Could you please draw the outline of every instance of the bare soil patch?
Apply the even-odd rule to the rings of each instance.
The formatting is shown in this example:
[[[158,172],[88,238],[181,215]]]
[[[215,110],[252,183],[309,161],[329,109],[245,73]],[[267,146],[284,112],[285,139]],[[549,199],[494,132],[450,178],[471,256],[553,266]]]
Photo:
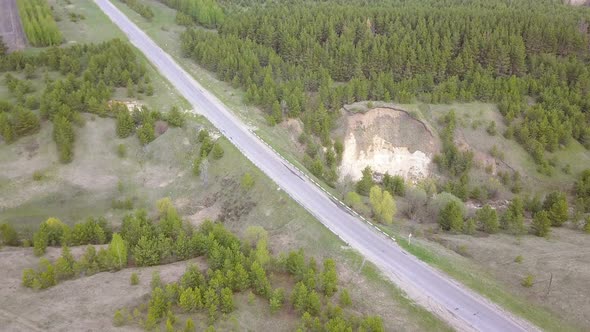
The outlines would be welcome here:
[[[152,272],[158,270],[164,283],[177,280],[185,270],[187,264],[191,262],[203,266],[200,259],[141,269],[131,268],[116,272],[104,272],[91,276],[67,281],[44,291],[36,291],[22,287],[20,283],[23,269],[36,267],[38,259],[33,254],[31,248],[5,248],[0,251],[0,261],[3,267],[0,271],[0,279],[4,282],[0,290],[0,298],[11,300],[0,303],[0,325],[4,331],[141,331],[138,327],[125,326],[122,330],[113,326],[112,319],[115,311],[123,306],[131,307],[139,304],[150,291],[150,283]],[[139,273],[140,285],[130,286],[130,277],[133,272]],[[59,249],[51,249],[49,255],[50,257],[59,255]],[[74,254],[81,252],[85,247],[72,248]]]
[[[546,307],[580,326],[590,326],[590,318],[587,314],[590,307],[590,299],[587,295],[587,288],[590,283],[590,239],[586,234],[566,228],[553,228],[550,239],[527,236],[517,239],[510,235],[500,234],[483,237],[460,236],[445,234],[440,235],[449,248],[461,248],[474,261],[481,265],[502,283],[508,285],[512,291],[536,304]],[[528,275],[533,275],[535,284],[530,288],[521,287],[521,281]],[[522,256],[522,263],[515,262],[516,256]]]

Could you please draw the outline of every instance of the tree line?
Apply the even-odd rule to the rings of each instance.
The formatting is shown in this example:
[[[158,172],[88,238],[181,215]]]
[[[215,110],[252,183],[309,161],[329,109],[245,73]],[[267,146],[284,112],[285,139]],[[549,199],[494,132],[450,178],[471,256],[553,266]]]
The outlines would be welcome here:
[[[191,18],[195,22],[207,28],[215,28],[221,25],[225,19],[225,15],[223,9],[218,4],[216,0],[158,0],[161,2],[170,7]],[[191,22],[185,17],[181,16],[176,19],[184,25]]]
[[[207,221],[197,229],[182,221],[169,199],[163,199],[157,202],[158,213],[155,219],[148,218],[146,211],[137,211],[126,216],[120,228],[116,233],[103,219],[91,219],[72,228],[52,217],[41,224],[34,236],[36,254],[41,254],[47,245],[62,246],[62,255],[53,263],[46,259],[41,259],[38,269],[24,269],[22,280],[24,286],[39,289],[48,288],[64,280],[92,274],[102,271],[117,270],[131,266],[144,266],[155,265],[202,256],[207,259],[208,268],[205,272],[190,264],[178,281],[165,284],[156,273],[151,280],[152,289],[147,304],[141,312],[136,307],[132,318],[126,308],[116,311],[114,319],[116,325],[140,323],[142,327],[151,330],[166,321],[166,326],[175,324],[175,313],[186,313],[203,312],[207,314],[209,324],[213,324],[220,316],[235,311],[234,294],[247,291],[252,292],[268,303],[271,313],[276,314],[281,311],[295,311],[301,318],[300,326],[304,329],[335,331],[360,330],[369,331],[384,331],[381,319],[375,316],[358,317],[350,311],[342,311],[353,303],[347,290],[341,289],[335,261],[327,257],[320,266],[314,258],[307,259],[303,250],[287,252],[275,258],[268,249],[268,234],[261,227],[251,227],[246,230],[247,237],[244,242],[224,228],[222,224]],[[97,251],[94,246],[90,245],[82,257],[75,260],[68,245],[98,244],[109,243],[107,247]],[[292,288],[290,295],[284,287],[273,288],[273,274],[287,274]],[[4,227],[0,227],[1,234],[7,234]]]
[[[51,10],[46,0],[17,0],[17,3],[24,31],[30,44],[34,46],[48,46],[61,44],[62,40],[62,36],[56,23]]]
[[[154,17],[154,14],[152,8],[148,5],[144,4],[137,0],[119,0],[124,3],[130,8],[149,21]]]

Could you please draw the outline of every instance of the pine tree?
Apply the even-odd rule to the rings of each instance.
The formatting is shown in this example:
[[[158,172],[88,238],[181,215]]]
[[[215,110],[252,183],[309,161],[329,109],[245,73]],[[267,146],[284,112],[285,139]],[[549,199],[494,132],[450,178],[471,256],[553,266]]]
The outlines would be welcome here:
[[[563,223],[567,221],[569,217],[568,212],[568,207],[566,198],[564,193],[558,192],[551,192],[545,199],[543,205],[543,209],[548,212],[548,216],[551,222],[551,226],[560,227]]]
[[[501,219],[501,227],[506,230],[514,234],[522,234],[524,231],[524,208],[522,200],[518,197],[515,197],[511,202],[508,207]]]
[[[226,287],[221,290],[220,299],[221,304],[220,302],[221,311],[226,314],[232,312],[234,309],[233,295],[232,290]]]
[[[188,318],[185,324],[184,330],[182,331],[187,332],[195,332],[195,326],[193,320],[190,318]]]
[[[349,293],[347,289],[343,289],[340,294],[339,302],[341,307],[347,307],[351,305],[352,303]]]
[[[114,261],[117,269],[121,269],[127,266],[128,253],[127,252],[127,245],[119,234],[115,233],[112,237],[111,243],[109,245],[108,250]]]
[[[338,281],[338,277],[334,260],[330,259],[326,259],[324,262],[324,269],[321,275],[321,282],[322,286],[321,288],[324,294],[329,297],[333,296],[337,290]]]
[[[122,310],[116,310],[113,319],[113,324],[115,327],[119,327],[124,325],[125,323],[125,318],[121,311]]]
[[[224,155],[224,151],[220,144],[219,143],[215,143],[212,150],[212,155],[213,159],[217,160],[221,159]]]
[[[53,138],[56,143],[59,155],[59,158],[62,163],[67,163],[71,162],[73,158],[73,154],[74,132],[73,127],[70,121],[65,116],[59,115],[54,118]]]
[[[361,195],[365,196],[369,195],[369,193],[374,184],[371,167],[367,166],[362,172],[362,176],[361,180],[356,183],[356,192],[360,194]]]
[[[171,125],[175,127],[183,127],[185,122],[184,114],[180,112],[179,108],[177,106],[173,106],[167,116],[167,122]]]
[[[133,285],[138,285],[139,283],[139,277],[136,272],[133,272],[130,277],[130,284]]]
[[[140,141],[143,145],[146,145],[153,141],[156,137],[155,136],[155,131],[154,124],[150,121],[148,121],[138,128],[137,133],[137,135]]]
[[[168,301],[164,292],[161,287],[157,287],[153,289],[149,303],[148,312],[148,317],[153,317],[157,322],[161,318],[165,316],[165,315],[169,309],[170,304]]]
[[[545,211],[541,211],[536,213],[533,219],[532,228],[534,234],[540,237],[545,237],[549,236],[551,229],[551,221],[549,218],[549,214]]]
[[[281,310],[284,300],[284,291],[282,288],[278,288],[273,291],[269,301],[271,313],[274,314]]]
[[[135,124],[132,117],[126,109],[117,113],[116,122],[116,130],[118,138],[125,138],[130,136],[133,132],[135,128]]]
[[[270,284],[267,278],[265,271],[258,261],[254,261],[251,266],[250,271],[251,269],[251,275],[252,285],[256,293],[264,297],[268,298],[270,294]]]
[[[496,210],[492,208],[489,204],[485,204],[481,209],[476,212],[476,219],[480,224],[484,232],[491,234],[496,233],[499,229],[499,224],[497,215]]]
[[[304,283],[298,282],[295,287],[291,295],[291,302],[297,312],[302,313],[306,311],[308,300],[308,292],[307,288]]]
[[[450,201],[441,211],[439,217],[439,224],[443,230],[455,232],[461,232],[463,227],[463,212],[461,208],[455,201]]]

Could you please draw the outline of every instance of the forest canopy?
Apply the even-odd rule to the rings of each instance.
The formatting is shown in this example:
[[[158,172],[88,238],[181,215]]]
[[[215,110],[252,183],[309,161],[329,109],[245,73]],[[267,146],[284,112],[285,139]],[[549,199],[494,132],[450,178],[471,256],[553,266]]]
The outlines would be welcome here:
[[[182,36],[183,53],[208,69],[216,72],[219,78],[246,89],[246,100],[265,109],[271,123],[280,121],[284,117],[301,117],[307,131],[325,139],[342,105],[362,100],[380,100],[404,103],[414,102],[441,103],[480,101],[496,103],[509,126],[505,136],[514,138],[523,145],[542,169],[549,167],[544,151],[553,151],[576,140],[590,149],[590,122],[588,96],[590,89],[590,74],[588,66],[588,38],[590,15],[589,10],[562,5],[559,1],[431,1],[284,1],[239,1],[220,1],[227,15],[216,32],[199,29],[188,29]]]

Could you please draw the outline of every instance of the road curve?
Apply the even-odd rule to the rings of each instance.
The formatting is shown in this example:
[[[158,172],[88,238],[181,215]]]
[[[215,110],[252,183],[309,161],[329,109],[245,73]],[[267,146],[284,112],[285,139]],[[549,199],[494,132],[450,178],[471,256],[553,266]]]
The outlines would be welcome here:
[[[243,154],[329,229],[374,264],[413,299],[445,320],[456,329],[468,331],[533,331],[538,329],[533,325],[510,314],[407,253],[393,241],[357,218],[341,205],[333,200],[301,172],[282,158],[258,138],[214,96],[206,90],[187,73],[165,52],[111,3],[107,0],[95,0],[95,2],[128,37],[131,41],[199,112],[203,115],[227,137]]]

